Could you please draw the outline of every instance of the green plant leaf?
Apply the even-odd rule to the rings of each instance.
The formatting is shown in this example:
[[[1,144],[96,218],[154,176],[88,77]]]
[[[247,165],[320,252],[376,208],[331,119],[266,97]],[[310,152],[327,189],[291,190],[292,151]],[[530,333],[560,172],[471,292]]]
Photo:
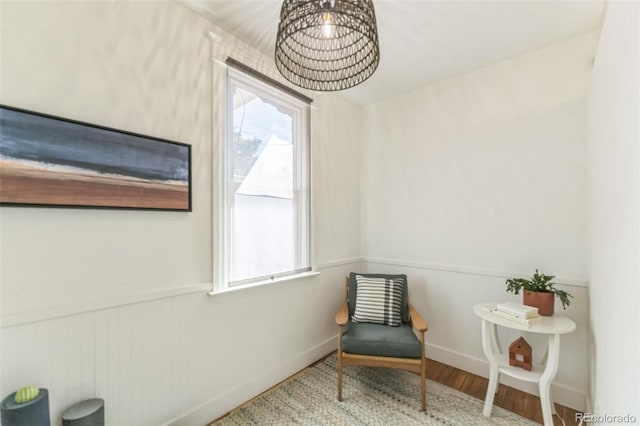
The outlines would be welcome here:
[[[555,288],[555,283],[551,282],[556,276],[542,274],[536,269],[531,279],[511,278],[506,280],[506,291],[518,295],[522,289],[523,290],[554,293],[560,300],[564,310],[571,304],[570,298],[574,297],[563,290],[559,290]]]

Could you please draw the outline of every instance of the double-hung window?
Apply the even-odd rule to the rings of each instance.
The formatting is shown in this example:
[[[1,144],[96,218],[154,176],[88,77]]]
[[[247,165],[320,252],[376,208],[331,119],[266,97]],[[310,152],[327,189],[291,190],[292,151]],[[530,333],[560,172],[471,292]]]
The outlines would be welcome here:
[[[232,61],[227,68],[226,95],[226,133],[221,167],[224,184],[218,187],[224,192],[218,199],[221,205],[218,210],[222,216],[219,222],[219,249],[217,265],[220,270],[216,275],[222,282],[221,289],[272,281],[311,270],[310,251],[310,229],[309,100],[288,92],[269,79]]]

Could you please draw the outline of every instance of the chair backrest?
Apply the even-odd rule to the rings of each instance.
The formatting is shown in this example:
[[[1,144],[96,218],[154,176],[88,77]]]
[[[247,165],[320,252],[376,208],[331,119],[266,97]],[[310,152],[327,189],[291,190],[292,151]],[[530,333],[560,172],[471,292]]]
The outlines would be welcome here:
[[[355,312],[355,306],[357,291],[357,284],[356,275],[358,275],[370,278],[376,278],[397,279],[403,281],[402,306],[401,314],[403,323],[409,323],[410,319],[408,309],[408,287],[406,274],[373,274],[357,273],[351,272],[348,279],[348,304],[349,318],[351,319]]]

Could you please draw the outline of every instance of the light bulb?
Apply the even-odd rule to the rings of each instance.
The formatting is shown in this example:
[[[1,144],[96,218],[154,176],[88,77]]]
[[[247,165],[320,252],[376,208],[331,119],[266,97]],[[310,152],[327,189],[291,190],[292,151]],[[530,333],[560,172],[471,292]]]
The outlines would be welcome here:
[[[332,14],[327,12],[322,15],[323,25],[323,33],[325,37],[330,38],[333,36],[334,32],[334,26],[332,22]]]

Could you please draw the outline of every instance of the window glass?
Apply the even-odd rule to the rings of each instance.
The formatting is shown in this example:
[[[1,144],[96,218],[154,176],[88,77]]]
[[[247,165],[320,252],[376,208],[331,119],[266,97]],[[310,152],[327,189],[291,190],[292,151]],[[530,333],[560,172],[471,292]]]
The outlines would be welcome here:
[[[310,269],[309,259],[308,132],[308,105],[260,81],[230,68],[228,84],[228,121],[226,154],[227,166],[224,233],[227,247],[226,276],[229,285],[236,285],[269,279]]]

